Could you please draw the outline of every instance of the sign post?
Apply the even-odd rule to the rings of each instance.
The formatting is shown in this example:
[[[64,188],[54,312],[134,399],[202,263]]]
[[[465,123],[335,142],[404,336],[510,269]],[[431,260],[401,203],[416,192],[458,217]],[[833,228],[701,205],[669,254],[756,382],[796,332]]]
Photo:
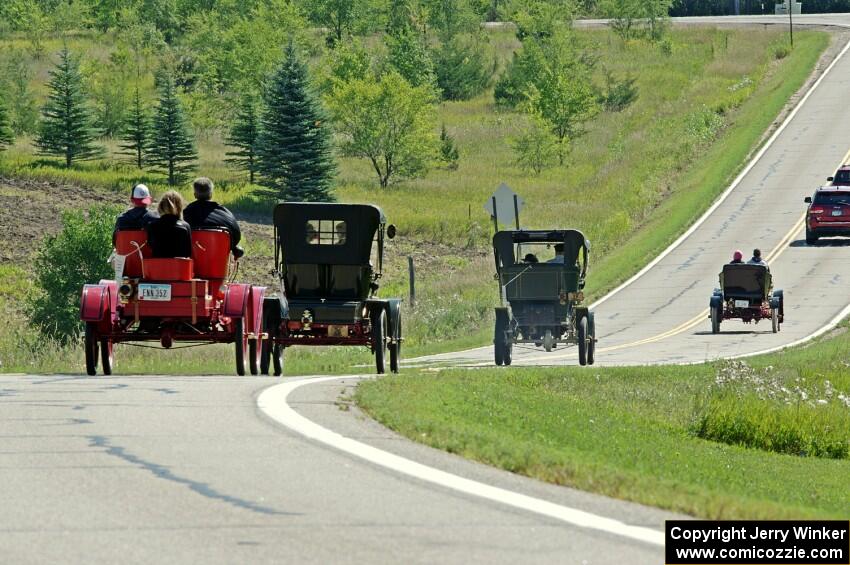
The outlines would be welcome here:
[[[484,205],[485,210],[490,213],[493,219],[495,231],[499,231],[499,224],[508,225],[513,222],[518,231],[520,227],[519,214],[525,203],[524,199],[513,191],[508,185],[502,183]],[[512,222],[508,215],[512,209],[514,217]]]

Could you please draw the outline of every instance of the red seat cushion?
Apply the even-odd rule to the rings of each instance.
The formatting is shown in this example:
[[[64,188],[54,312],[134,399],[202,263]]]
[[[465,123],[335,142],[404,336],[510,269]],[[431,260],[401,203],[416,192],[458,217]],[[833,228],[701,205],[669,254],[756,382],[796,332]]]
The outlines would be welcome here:
[[[228,272],[230,249],[230,234],[225,230],[211,230],[193,229],[192,234],[193,246],[192,244],[195,274],[200,278],[211,279],[223,279],[227,277]]]
[[[144,230],[123,230],[116,232],[115,247],[117,253],[126,256],[124,268],[124,276],[136,278],[142,276],[142,258],[146,259],[151,256],[152,252],[150,246],[146,245],[147,241],[147,232]],[[139,256],[138,249],[141,248],[142,257]]]

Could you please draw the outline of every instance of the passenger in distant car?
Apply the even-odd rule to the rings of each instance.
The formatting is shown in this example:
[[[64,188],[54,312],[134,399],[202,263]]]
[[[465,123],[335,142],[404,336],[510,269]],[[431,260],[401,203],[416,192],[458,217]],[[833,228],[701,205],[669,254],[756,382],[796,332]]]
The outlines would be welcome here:
[[[554,245],[555,253],[555,257],[546,262],[548,263],[553,264],[564,264],[565,261],[564,254],[565,245],[562,243],[558,243]]]
[[[761,265],[769,268],[767,263],[762,257],[761,250],[757,248],[753,250],[753,255],[751,259],[746,263],[753,265]]]
[[[147,229],[148,235],[148,242],[152,249],[153,258],[169,258],[182,257],[191,258],[192,250],[191,227],[182,218],[184,203],[182,196],[177,191],[169,191],[162,195],[158,205],[159,219],[148,225]]]
[[[539,263],[537,256],[532,253],[529,253],[524,256],[523,262],[533,264]]]
[[[729,264],[743,264],[743,253],[739,250],[735,250],[733,253],[733,257]]]

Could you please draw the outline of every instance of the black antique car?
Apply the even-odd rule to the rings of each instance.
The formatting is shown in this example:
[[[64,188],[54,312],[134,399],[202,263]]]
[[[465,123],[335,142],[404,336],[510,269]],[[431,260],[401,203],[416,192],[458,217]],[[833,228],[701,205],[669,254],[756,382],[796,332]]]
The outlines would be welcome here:
[[[778,332],[784,320],[784,296],[782,290],[773,290],[771,273],[765,265],[743,264],[725,264],[719,276],[720,288],[715,288],[710,299],[709,317],[711,321],[712,333],[718,334],[723,320],[739,319],[746,323],[753,322],[757,323],[762,319],[771,319],[773,333]]]
[[[280,278],[280,290],[278,296],[266,297],[264,304],[264,334],[262,343],[261,372],[268,375],[271,364],[275,375],[282,374],[284,348],[296,345],[359,345],[369,347],[374,354],[378,374],[385,372],[385,358],[388,351],[390,370],[398,372],[402,335],[400,299],[380,299],[376,297],[381,276],[385,237],[392,238],[395,234],[394,225],[387,226],[383,212],[377,206],[360,204],[286,203],[277,204],[274,211],[275,253],[275,274]]]
[[[579,230],[519,230],[499,231],[494,235],[493,243],[497,275],[499,281],[502,306],[496,309],[494,344],[495,365],[511,365],[513,344],[532,344],[550,351],[560,344],[577,344],[580,365],[594,364],[595,329],[593,312],[582,304],[590,244]]]

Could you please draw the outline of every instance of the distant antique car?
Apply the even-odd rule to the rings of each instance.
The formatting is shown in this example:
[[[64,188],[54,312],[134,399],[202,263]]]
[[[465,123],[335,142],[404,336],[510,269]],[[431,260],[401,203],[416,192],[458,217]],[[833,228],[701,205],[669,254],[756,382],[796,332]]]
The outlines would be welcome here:
[[[495,312],[494,356],[496,365],[511,365],[513,344],[532,344],[549,352],[560,344],[574,344],[578,346],[579,365],[593,364],[596,338],[593,312],[581,304],[584,298],[583,291],[588,263],[589,243],[579,230],[562,230],[521,230],[499,231],[494,235],[493,242],[497,276],[500,286],[502,305]],[[547,262],[540,262],[547,255],[556,255]],[[557,253],[559,249],[563,251],[562,256]]]
[[[784,320],[784,296],[782,290],[773,290],[771,273],[765,265],[741,264],[726,264],[719,276],[720,288],[715,289],[710,300],[710,315],[712,333],[718,334],[722,320],[739,319],[746,323],[757,322],[763,319],[771,319],[773,333],[778,332]]]
[[[147,243],[147,233],[141,229],[116,232],[115,250],[122,266],[119,278],[83,286],[81,303],[81,318],[85,325],[85,361],[88,375],[96,374],[99,361],[104,374],[109,375],[113,369],[113,348],[115,343],[157,341],[165,348],[171,348],[175,342],[204,343],[235,343],[236,374],[244,375],[247,367],[253,375],[258,373],[260,354],[257,338],[261,331],[263,301],[265,288],[227,281],[230,263],[230,234],[224,230],[192,230],[192,258],[153,258]]]
[[[386,225],[384,214],[377,206],[356,204],[288,203],[277,204],[274,212],[275,248],[275,272],[280,280],[280,293],[266,298],[264,304],[264,336],[261,359],[261,371],[268,375],[271,364],[275,375],[282,374],[284,349],[291,346],[359,345],[368,347],[374,354],[377,373],[384,373],[387,351],[391,371],[398,372],[402,339],[401,299],[381,299],[376,296],[381,278],[385,238],[395,237],[395,227]]]
[[[827,177],[827,181],[833,186],[850,186],[850,164],[845,164],[838,168],[834,176]]]

